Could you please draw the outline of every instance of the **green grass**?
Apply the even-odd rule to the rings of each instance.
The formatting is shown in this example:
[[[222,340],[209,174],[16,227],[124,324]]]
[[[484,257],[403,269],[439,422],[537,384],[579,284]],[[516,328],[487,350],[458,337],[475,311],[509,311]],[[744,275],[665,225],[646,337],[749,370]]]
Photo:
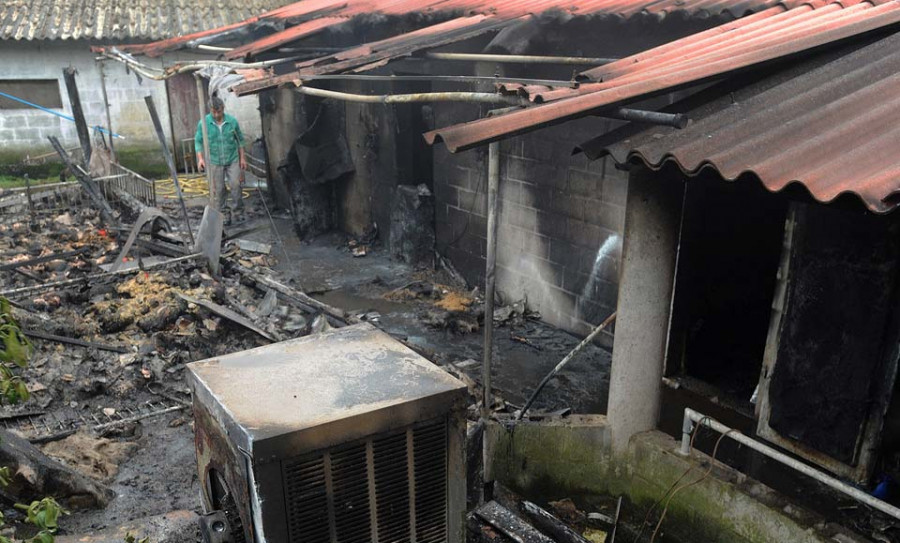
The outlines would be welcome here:
[[[26,187],[25,177],[17,176],[2,174],[0,174],[0,189],[5,189],[21,187]],[[36,179],[30,179],[30,184],[33,185],[45,184],[59,182],[58,176],[56,177],[47,177]]]

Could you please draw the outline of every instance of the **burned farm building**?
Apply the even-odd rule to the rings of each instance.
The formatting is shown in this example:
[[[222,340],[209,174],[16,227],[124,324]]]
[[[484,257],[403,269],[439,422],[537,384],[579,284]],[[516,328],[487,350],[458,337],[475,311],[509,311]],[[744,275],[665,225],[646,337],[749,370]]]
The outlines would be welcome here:
[[[0,463],[51,474],[0,490],[2,500],[32,501],[48,493],[73,514],[42,530],[59,539],[108,541],[125,531],[163,541],[296,542],[815,542],[900,541],[900,214],[900,154],[900,3],[890,0],[526,0],[304,0],[237,5],[148,2],[131,12],[110,6],[68,10],[27,1],[0,8],[0,41],[12,68],[0,81],[0,135],[6,135],[0,177],[1,308],[23,362],[8,368],[0,422],[16,447],[0,442]],[[35,528],[13,514],[9,529],[20,536]]]

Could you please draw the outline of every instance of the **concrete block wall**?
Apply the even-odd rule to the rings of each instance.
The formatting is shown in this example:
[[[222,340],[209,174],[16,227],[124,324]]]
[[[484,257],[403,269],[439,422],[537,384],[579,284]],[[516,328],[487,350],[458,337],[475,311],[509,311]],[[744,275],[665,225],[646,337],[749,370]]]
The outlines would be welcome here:
[[[585,119],[502,141],[497,288],[510,300],[527,298],[530,307],[540,312],[546,322],[583,335],[615,310],[628,175],[605,160],[590,162],[583,155],[571,156],[575,146],[612,128],[613,121],[601,119]],[[439,145],[435,150],[436,227],[439,251],[447,255],[469,282],[483,283],[486,243],[486,217],[487,149],[476,149],[453,155]],[[605,335],[602,341],[611,345],[611,335]]]
[[[63,106],[58,112],[71,115],[71,109],[62,73],[64,68],[71,66],[78,71],[76,79],[84,113],[88,124],[106,126],[106,116],[102,93],[99,67],[90,50],[90,42],[83,40],[34,42],[0,41],[0,55],[3,59],[3,74],[0,79],[54,79],[58,80]],[[144,99],[147,94],[152,95],[167,138],[171,141],[170,115],[165,82],[145,79],[139,82],[133,73],[127,73],[123,64],[111,61],[106,63],[106,83],[114,131],[124,136],[125,140],[116,140],[117,149],[150,149],[158,145],[155,133]],[[0,110],[0,148],[13,155],[36,154],[51,151],[47,136],[55,134],[66,147],[77,147],[77,135],[73,123],[39,110],[24,107],[20,109]],[[237,98],[229,92],[225,99],[227,111],[237,117],[250,142],[261,133],[261,123],[256,96]],[[178,61],[202,58],[195,55],[170,55],[155,59],[141,58],[143,62],[157,67]]]

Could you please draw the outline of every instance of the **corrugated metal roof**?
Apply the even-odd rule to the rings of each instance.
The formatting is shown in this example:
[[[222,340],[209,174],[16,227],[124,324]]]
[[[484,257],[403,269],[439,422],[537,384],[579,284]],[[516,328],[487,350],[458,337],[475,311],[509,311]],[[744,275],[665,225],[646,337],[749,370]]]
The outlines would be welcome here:
[[[690,175],[710,167],[730,181],[748,173],[756,175],[770,191],[780,191],[792,183],[802,183],[818,201],[828,202],[846,193],[856,194],[872,212],[883,213],[894,210],[900,202],[900,155],[897,150],[900,139],[900,34],[895,34],[824,63],[816,58],[787,72],[776,73],[745,87],[733,89],[713,89],[687,100],[695,103],[689,114],[692,123],[682,130],[659,127],[644,129],[628,126],[581,145],[581,149],[592,159],[609,154],[620,164],[638,160],[655,169],[672,162]],[[686,105],[677,104],[671,107],[683,111]]]
[[[583,74],[598,81],[583,84],[577,89],[561,89],[536,95],[532,98],[551,102],[500,116],[492,117],[429,132],[425,138],[430,142],[443,141],[451,151],[457,151],[586,115],[600,109],[629,103],[657,94],[715,79],[771,61],[794,55],[900,23],[900,2],[871,0],[863,2],[848,0],[841,2],[808,2],[790,9],[778,6],[759,14],[682,39]]]
[[[725,15],[735,18],[779,4],[777,0],[508,0],[305,0],[224,28],[182,36],[159,43],[124,47],[129,52],[154,56],[197,40],[206,40],[216,35],[242,27],[267,23],[292,24],[302,26],[312,19],[320,17],[338,17],[347,20],[360,15],[373,15],[445,14],[447,18],[462,15],[488,15],[502,19],[510,19],[557,10],[578,16],[606,15],[627,18],[643,15],[658,17],[679,13],[694,17]],[[228,58],[239,58],[246,55],[259,53],[308,35],[305,30],[290,27],[244,46],[230,54]],[[344,21],[336,20],[332,24],[340,24]]]
[[[152,39],[157,40],[220,27],[242,21],[285,5],[286,0],[161,0],[137,2],[118,0],[5,0],[0,3],[0,39],[9,40],[101,39],[108,40]]]

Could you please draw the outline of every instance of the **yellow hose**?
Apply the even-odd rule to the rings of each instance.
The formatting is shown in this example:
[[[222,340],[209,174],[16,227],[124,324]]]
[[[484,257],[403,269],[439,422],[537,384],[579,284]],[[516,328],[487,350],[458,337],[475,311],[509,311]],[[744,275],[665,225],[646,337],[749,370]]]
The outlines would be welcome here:
[[[179,176],[179,181],[183,195],[187,198],[202,197],[209,197],[209,189],[205,175],[200,175],[194,174],[192,175]],[[169,179],[154,180],[157,197],[173,199],[177,197],[173,181]],[[242,198],[245,199],[251,195],[248,189],[242,189]]]

